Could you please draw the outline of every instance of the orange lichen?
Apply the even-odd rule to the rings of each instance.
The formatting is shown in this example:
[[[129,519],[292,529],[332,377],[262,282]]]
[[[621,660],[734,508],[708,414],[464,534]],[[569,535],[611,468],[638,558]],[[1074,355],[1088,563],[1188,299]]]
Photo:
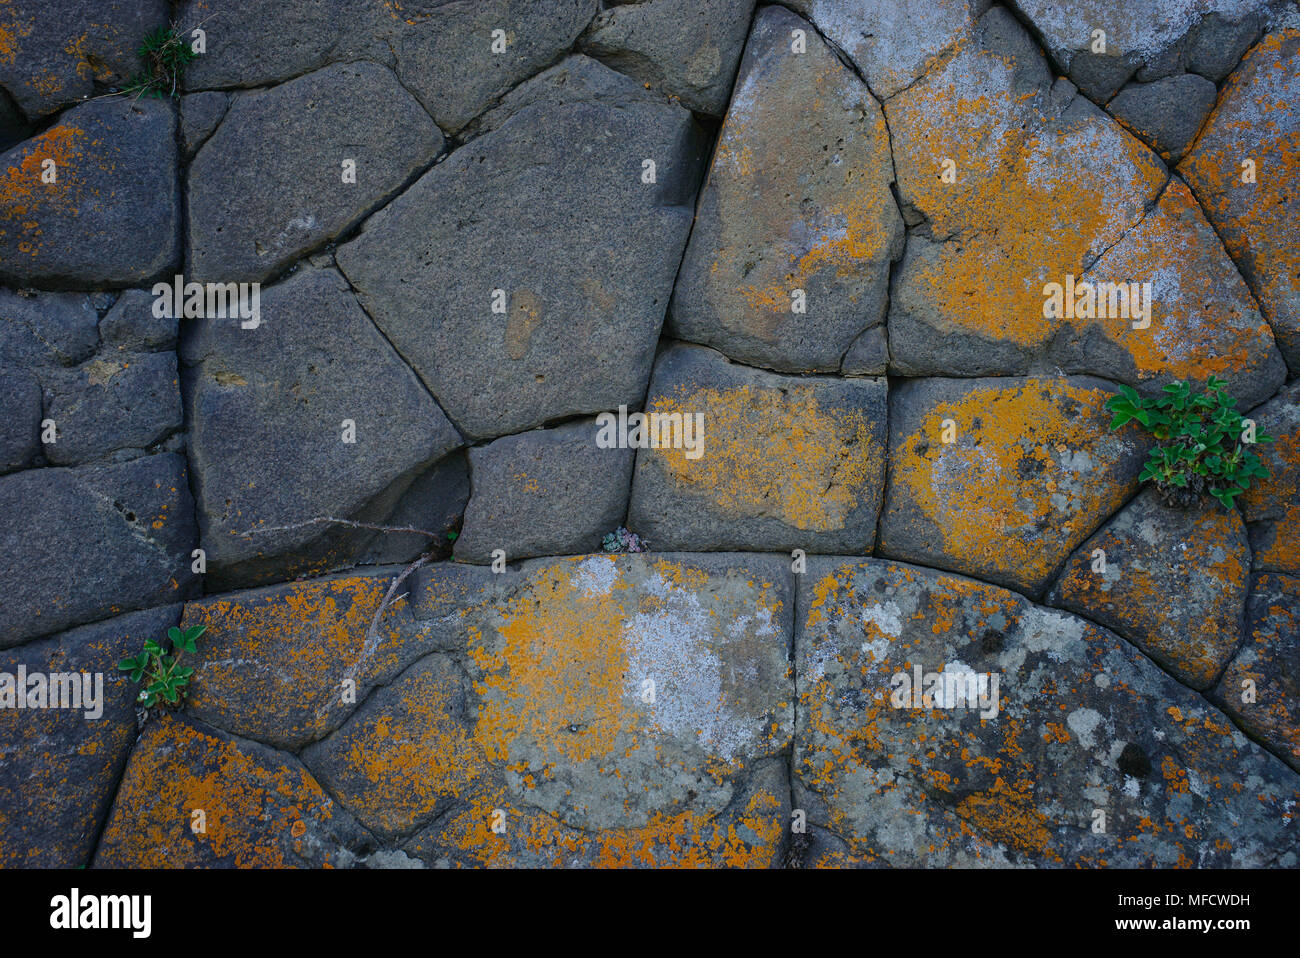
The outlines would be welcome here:
[[[814,387],[796,386],[787,389],[746,385],[725,389],[701,388],[676,396],[658,396],[649,411],[667,415],[704,413],[704,455],[688,459],[686,449],[663,448],[652,450],[672,478],[687,489],[708,497],[729,518],[769,516],[801,530],[822,531],[841,529],[867,492],[879,486],[883,476],[883,450],[876,438],[878,427],[857,410],[837,410],[823,406]]]

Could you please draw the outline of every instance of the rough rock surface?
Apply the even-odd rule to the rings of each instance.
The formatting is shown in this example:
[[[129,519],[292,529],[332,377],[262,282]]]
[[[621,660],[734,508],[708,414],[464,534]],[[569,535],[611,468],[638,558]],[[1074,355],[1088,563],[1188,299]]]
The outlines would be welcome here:
[[[1250,742],[1227,717],[1156,668],[1124,641],[1080,618],[1038,607],[1009,592],[972,580],[872,559],[816,557],[800,580],[795,665],[798,687],[794,808],[805,808],[810,826],[806,863],[819,865],[1168,867],[1295,866],[1297,779],[1284,765]],[[904,688],[916,671],[957,677],[940,688]],[[968,709],[966,695],[984,674],[984,699]]]
[[[1237,647],[1249,583],[1251,556],[1244,525],[1237,510],[1227,511],[1208,498],[1202,506],[1184,511],[1163,506],[1154,489],[1147,489],[1071,556],[1050,594],[1047,602],[1076,612],[1132,641],[1177,679],[1201,691],[1212,685]]]
[[[653,417],[681,417],[683,441],[687,422],[693,423],[695,449],[683,442],[675,447],[661,437],[674,436],[674,420],[661,418],[649,427],[660,446],[639,450],[629,513],[629,527],[661,550],[744,550],[828,552],[869,551],[873,546],[884,478],[887,385],[883,379],[784,376],[729,363],[722,355],[703,347],[676,345],[663,354],[656,365],[645,410]]]
[[[623,73],[648,83],[679,100],[686,108],[719,116],[725,110],[755,4],[754,0],[695,0],[687,5],[673,0],[640,0],[610,7],[597,15],[581,40],[582,50]]]
[[[157,639],[179,620],[179,605],[138,612],[82,627],[0,654],[0,676],[8,675],[16,687],[7,687],[0,677],[0,842],[0,867],[75,867],[86,865],[136,734],[135,699],[138,690],[116,666],[123,657],[138,655],[146,639]],[[19,667],[25,668],[29,683],[39,672],[47,684],[16,686]],[[45,703],[46,708],[15,709],[18,695],[29,695],[29,703]],[[52,675],[73,675],[81,696],[62,680],[54,686]],[[82,707],[52,707],[57,702]]]
[[[1061,3],[1048,0],[1012,0],[1042,35],[1053,60],[1087,95],[1099,102],[1106,102],[1129,76],[1136,74],[1143,80],[1166,76],[1182,68],[1189,39],[1196,53],[1196,63],[1214,73],[1214,61],[1206,56],[1211,42],[1226,43],[1227,48],[1217,52],[1229,56],[1233,45],[1242,51],[1240,36],[1250,37],[1258,27],[1258,15],[1268,5],[1266,0],[1078,0]],[[1217,15],[1213,34],[1201,32],[1202,17]],[[1104,31],[1104,49],[1097,49],[1097,30]]]
[[[165,0],[8,0],[0,14],[0,86],[30,118],[39,118],[93,93],[97,85],[117,86],[139,70],[137,50],[145,35],[168,22],[169,8]]]
[[[1217,94],[1216,86],[1210,81],[1194,74],[1183,74],[1143,84],[1129,84],[1107,104],[1107,110],[1127,128],[1149,145],[1167,162],[1177,163],[1192,142],[1202,123],[1214,105]]]
[[[714,347],[737,361],[784,371],[834,372],[862,329],[881,323],[885,313],[890,262],[902,254],[903,224],[890,191],[893,173],[884,116],[867,87],[835,57],[808,24],[780,6],[760,9],[749,39],[672,300],[671,329],[676,337]],[[791,51],[791,31],[803,29],[808,36],[805,52]]]
[[[1263,742],[1294,769],[1300,772],[1300,714],[1296,705],[1300,691],[1300,585],[1300,578],[1274,573],[1266,573],[1257,579],[1247,607],[1247,619],[1242,646],[1224,673],[1214,697],[1250,734]]]
[[[436,818],[436,824],[411,836],[407,853],[434,864],[771,864],[777,857],[786,818],[784,777],[774,759],[789,745],[793,716],[788,660],[793,597],[785,564],[779,557],[661,555],[535,561],[503,575],[466,569],[453,578],[434,567],[413,592],[415,617],[437,621],[458,654],[427,657],[373,697],[339,731],[304,752],[304,760],[364,822],[387,836],[403,835]],[[504,833],[491,830],[494,810],[503,814]]]
[[[360,236],[337,251],[338,261],[370,315],[434,393],[452,421],[468,435],[481,438],[515,432],[552,420],[640,402],[689,224],[699,162],[690,114],[586,57],[572,57],[513,92],[495,115],[493,129],[461,148],[367,222]],[[643,159],[655,162],[655,183],[643,182]],[[587,142],[589,149],[574,151],[574,142]],[[492,311],[496,300],[506,313]]]
[[[434,533],[434,539],[420,533],[386,532],[376,536],[360,564],[381,564],[395,562],[410,562],[431,551],[437,559],[450,556],[453,538],[460,530],[470,494],[470,481],[467,457],[462,450],[444,458],[413,480],[383,524],[390,527],[407,527]]]
[[[121,464],[27,470],[0,477],[0,619],[0,647],[10,647],[29,638],[118,613],[171,602],[186,595],[193,579],[190,554],[196,543],[195,524],[184,459],[176,454],[157,454]]]
[[[386,67],[362,63],[332,66],[265,91],[238,95],[213,135],[198,152],[190,168],[188,198],[191,275],[196,281],[222,283],[266,280],[318,245],[343,234],[441,153],[444,139],[436,126]],[[348,161],[352,162],[353,181],[348,182]],[[242,146],[250,142],[260,144],[254,151]]]
[[[1050,379],[919,380],[905,383],[890,395],[890,474],[880,524],[880,554],[966,573],[1033,594],[1041,591],[1064,558],[1135,491],[1145,449],[1131,432],[1111,433],[1104,405],[1113,391],[1107,383],[1082,377]]]
[[[94,859],[96,867],[125,868],[235,867],[240,868],[345,867],[356,864],[373,848],[373,838],[328,796],[294,757],[202,726],[186,719],[167,716],[149,722],[129,761]]]
[[[63,113],[52,127],[0,155],[0,280],[42,285],[121,286],[145,282],[164,274],[179,261],[180,213],[174,107],[165,101],[106,98],[85,103]]]
[[[552,429],[536,430],[502,438],[469,451],[472,496],[454,551],[458,560],[483,563],[491,561],[494,550],[503,549],[509,561],[543,555],[565,555],[600,551],[602,537],[622,524],[627,510],[635,449],[603,448],[597,443],[601,430],[595,420],[584,420]]]
[[[1256,423],[1258,432],[1273,437],[1274,443],[1258,444],[1254,449],[1270,473],[1268,479],[1257,479],[1238,501],[1248,525],[1255,569],[1300,574],[1300,384],[1294,384],[1275,399],[1248,414]]]
[[[388,345],[335,270],[306,268],[262,294],[260,325],[246,330],[238,319],[198,320],[184,346],[191,381],[186,396],[192,428],[189,450],[195,473],[202,539],[216,583],[244,584],[340,566],[364,547],[364,539],[346,526],[306,522],[326,518],[371,521],[384,517],[415,475],[460,444],[459,436],[414,375]]]
[[[1199,139],[1179,167],[1253,290],[1292,370],[1300,369],[1300,249],[1293,239],[1297,200],[1290,186],[1297,174],[1297,158],[1300,154],[1300,29],[1291,29],[1268,35],[1250,51],[1226,83]],[[1248,175],[1245,162],[1253,162],[1255,182],[1242,182]]]

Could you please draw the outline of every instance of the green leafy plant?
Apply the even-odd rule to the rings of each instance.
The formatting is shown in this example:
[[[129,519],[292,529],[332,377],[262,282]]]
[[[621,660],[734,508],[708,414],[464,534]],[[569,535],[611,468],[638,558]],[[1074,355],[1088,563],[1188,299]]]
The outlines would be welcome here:
[[[1120,393],[1107,402],[1107,409],[1115,414],[1110,427],[1115,431],[1131,421],[1139,423],[1159,441],[1150,454],[1139,480],[1155,482],[1162,500],[1169,505],[1186,509],[1206,493],[1231,510],[1237,496],[1249,488],[1253,478],[1267,478],[1270,473],[1250,446],[1274,441],[1263,433],[1254,434],[1254,443],[1246,441],[1247,423],[1236,407],[1236,401],[1225,391],[1226,382],[1210,376],[1203,391],[1194,391],[1188,382],[1167,383],[1158,396],[1142,397],[1130,386],[1120,386]]]
[[[128,80],[121,92],[131,96],[179,97],[179,87],[184,68],[198,56],[184,37],[173,28],[159,27],[148,34],[138,50],[144,68]]]
[[[195,669],[178,665],[184,652],[195,653],[197,640],[207,628],[201,624],[183,630],[177,627],[169,628],[166,639],[160,642],[150,639],[145,641],[143,652],[137,657],[127,657],[120,662],[118,669],[129,672],[132,681],[145,683],[137,698],[138,703],[147,709],[160,702],[172,708],[178,707],[186,694],[186,689]]]

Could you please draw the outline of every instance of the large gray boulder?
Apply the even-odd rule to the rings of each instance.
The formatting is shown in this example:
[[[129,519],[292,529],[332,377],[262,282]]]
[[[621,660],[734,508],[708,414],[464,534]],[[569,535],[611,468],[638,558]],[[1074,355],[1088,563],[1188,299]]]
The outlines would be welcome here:
[[[732,100],[697,211],[696,220],[671,303],[671,329],[678,338],[711,346],[738,361],[788,372],[834,372],[857,335],[885,318],[890,263],[903,253],[903,224],[891,192],[893,166],[884,116],[869,90],[826,46],[807,22],[774,5],[759,12],[748,41]],[[792,51],[791,33],[799,29],[808,35],[806,51]]]
[[[475,439],[513,433],[553,420],[640,402],[689,224],[700,159],[690,113],[588,58],[575,55],[521,87],[484,121],[487,132],[463,146],[365,224],[359,237],[338,249],[337,260],[367,311],[430,388],[454,423]],[[645,160],[654,163],[653,183],[644,181]]]
[[[639,449],[629,514],[629,528],[648,539],[656,550],[730,550],[833,552],[870,552],[874,543],[885,472],[887,383],[882,379],[785,376],[732,364],[712,349],[678,344],[663,353],[657,363],[645,410],[660,418],[653,434],[658,447]],[[676,419],[680,417],[682,444],[676,447]],[[695,425],[694,436],[687,436],[685,423]]]
[[[368,63],[331,66],[265,91],[237,96],[217,129],[198,152],[190,168],[188,196],[191,274],[199,282],[259,281],[277,273],[306,253],[349,229],[396,192],[443,150],[443,138],[437,127],[386,67]],[[354,164],[355,182],[345,181],[347,160]]]
[[[191,366],[186,393],[190,431],[190,459],[194,472],[203,542],[214,581],[224,584],[252,584],[346,564],[363,550],[369,535],[339,524],[312,522],[324,518],[370,521],[381,520],[416,475],[462,442],[431,397],[361,309],[341,276],[333,269],[306,268],[262,293],[260,326],[245,330],[237,319],[197,321],[183,345],[185,361]],[[355,442],[348,442],[348,422],[353,425]]]
[[[123,464],[28,470],[0,477],[0,636],[0,647],[11,647],[29,638],[126,611],[172,602],[187,595],[193,580],[191,552],[198,543],[184,458],[170,453],[143,457]]]
[[[139,285],[166,273],[178,263],[180,247],[180,212],[175,107],[166,100],[118,98],[95,99],[66,111],[52,127],[0,155],[5,184],[0,190],[0,279],[18,285],[95,287]],[[52,173],[53,183],[41,178]]]

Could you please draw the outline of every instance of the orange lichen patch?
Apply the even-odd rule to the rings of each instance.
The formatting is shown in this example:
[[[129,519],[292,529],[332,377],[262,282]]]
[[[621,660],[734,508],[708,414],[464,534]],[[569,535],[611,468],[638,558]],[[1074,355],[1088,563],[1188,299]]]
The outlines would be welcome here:
[[[656,397],[649,411],[663,415],[704,413],[704,455],[690,460],[686,448],[649,450],[680,485],[708,497],[729,517],[772,517],[801,530],[822,531],[841,529],[866,494],[879,487],[884,474],[883,450],[875,437],[878,429],[858,410],[833,410],[822,405],[813,386],[799,386],[783,389],[748,384],[726,389],[704,388]]]
[[[1270,318],[1294,328],[1300,321],[1294,305],[1300,295],[1300,244],[1294,243],[1294,206],[1292,185],[1300,175],[1300,118],[1297,114],[1297,71],[1300,30],[1292,29],[1269,35],[1256,45],[1222,88],[1216,108],[1196,144],[1179,167],[1222,236],[1228,250],[1254,282],[1254,289]],[[1243,183],[1243,161],[1253,160],[1256,171],[1255,183]]]
[[[1028,380],[1017,386],[975,388],[956,401],[938,403],[911,434],[895,447],[892,482],[905,489],[917,508],[942,537],[945,552],[969,565],[1037,582],[1053,571],[1063,552],[1079,544],[1089,532],[1088,517],[1106,515],[1119,507],[1132,489],[1109,474],[1115,456],[1100,413],[1109,395],[1104,390],[1080,387],[1063,380]],[[941,442],[945,419],[956,423],[956,441]]]
[[[333,802],[310,777],[294,765],[272,766],[231,740],[204,733],[185,722],[165,716],[150,722],[130,761],[102,839],[98,862],[111,867],[192,867],[217,863],[240,867],[285,867],[302,863],[315,836],[295,835],[295,826],[305,822],[306,830],[317,831],[334,816]],[[194,811],[203,811],[204,831],[194,831]],[[332,863],[330,850],[321,848],[325,864]]]
[[[687,810],[655,813],[646,826],[588,832],[570,828],[548,814],[512,805],[500,791],[477,793],[463,811],[453,815],[441,830],[437,841],[462,864],[489,867],[513,866],[622,868],[643,867],[699,868],[706,867],[759,868],[773,866],[785,824],[781,801],[764,790],[751,796],[740,814],[711,816]],[[493,830],[494,819],[500,830]]]
[[[358,785],[347,790],[351,807],[361,820],[387,832],[401,832],[432,816],[450,800],[461,796],[485,771],[483,755],[459,714],[460,676],[455,666],[423,669],[400,681],[400,707],[384,713],[366,715],[346,728],[346,747],[339,757],[340,775]]]
[[[627,657],[619,638],[626,613],[611,596],[587,594],[575,581],[568,564],[558,564],[541,569],[524,594],[510,601],[495,636],[472,630],[468,653],[483,674],[475,686],[483,702],[475,735],[492,761],[508,761],[515,741],[524,740],[540,753],[545,762],[571,764],[614,755],[620,740],[638,727],[637,715],[626,698]]]
[[[1082,274],[1087,260],[1112,244],[1141,218],[1144,204],[1154,198],[1167,176],[1157,157],[1103,116],[1089,116],[1066,123],[1043,115],[1037,94],[1015,94],[1010,65],[991,53],[965,50],[946,67],[887,102],[903,194],[930,219],[935,237],[948,240],[917,260],[906,282],[931,310],[962,331],[1034,347],[1049,340],[1061,321],[1044,318],[1044,285]],[[955,163],[957,184],[943,183],[941,163],[948,158]],[[976,78],[979,96],[966,94]]]
[[[1074,319],[1075,326],[1094,324],[1129,352],[1141,378],[1163,375],[1179,379],[1206,379],[1209,375],[1228,376],[1246,369],[1273,348],[1273,331],[1257,310],[1251,294],[1225,254],[1189,190],[1177,179],[1171,181],[1154,210],[1086,274],[1086,282],[1122,284],[1146,282],[1152,283],[1150,328],[1134,330],[1132,317],[1108,313],[1092,320]]]
[[[87,144],[87,135],[81,129],[65,123],[57,125],[29,140],[23,146],[16,165],[10,165],[0,176],[0,239],[15,229],[24,237],[18,247],[34,256],[39,252],[42,231],[38,222],[45,211],[75,212],[83,189],[79,169],[85,160],[85,151],[99,142]],[[57,178],[54,183],[42,182],[42,176],[48,167],[47,160],[52,160]]]
[[[957,815],[968,821],[983,834],[1015,850],[1034,855],[1045,861],[1061,862],[1061,856],[1054,846],[1052,833],[1047,816],[1034,805],[1032,778],[1021,778],[1012,786],[999,777],[991,789],[963,798],[956,806]]]
[[[189,702],[200,711],[236,712],[240,728],[261,729],[276,727],[291,737],[313,738],[327,731],[330,713],[340,705],[341,683],[348,676],[358,683],[396,662],[402,636],[399,617],[400,601],[387,612],[379,627],[380,642],[367,661],[361,661],[368,629],[390,581],[384,577],[353,577],[296,583],[265,592],[218,597],[187,603],[182,627],[204,625],[208,629],[198,648],[200,657]]]
[[[13,64],[21,48],[21,39],[30,36],[33,28],[32,24],[7,19],[0,19],[0,65],[8,66]],[[3,7],[10,7],[12,0],[3,0]],[[1,10],[0,15],[5,13]]]

